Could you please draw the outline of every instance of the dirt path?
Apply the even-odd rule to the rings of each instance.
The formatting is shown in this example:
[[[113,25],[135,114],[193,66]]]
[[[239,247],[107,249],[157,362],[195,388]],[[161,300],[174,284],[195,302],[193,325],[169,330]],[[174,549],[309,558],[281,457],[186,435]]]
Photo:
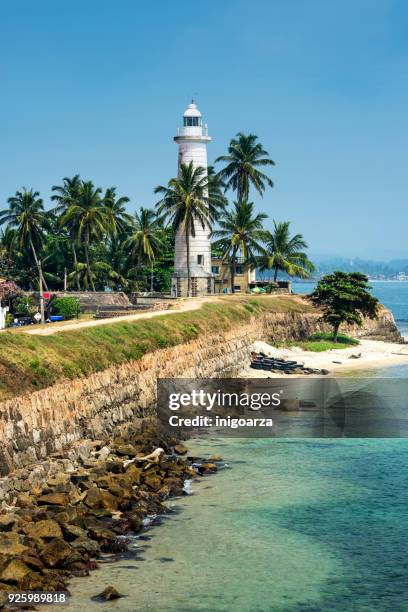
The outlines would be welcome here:
[[[148,319],[166,314],[195,310],[201,307],[206,301],[217,301],[223,298],[214,298],[214,296],[207,297],[192,298],[181,301],[171,310],[158,310],[126,315],[103,319],[94,319],[61,324],[55,323],[44,326],[31,326],[26,329],[22,327],[21,332],[33,335],[51,335],[60,332],[75,330],[83,328],[103,325],[126,321],[126,322],[135,321],[143,319]]]

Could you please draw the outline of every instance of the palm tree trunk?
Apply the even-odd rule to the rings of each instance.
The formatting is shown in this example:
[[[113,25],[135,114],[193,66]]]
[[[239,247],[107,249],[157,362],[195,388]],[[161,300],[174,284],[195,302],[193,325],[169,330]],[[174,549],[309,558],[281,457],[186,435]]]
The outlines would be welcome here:
[[[153,293],[153,287],[154,277],[154,273],[153,271],[154,263],[152,259],[151,266],[151,273],[150,292]]]
[[[190,238],[189,232],[187,227],[186,232],[186,241],[187,263],[187,296],[190,297],[191,291],[191,281],[190,262],[190,245],[189,236]]]
[[[274,282],[278,281],[277,280],[278,272],[279,270],[277,266],[276,266],[274,270],[275,270],[274,275]]]
[[[48,287],[43,275],[42,271],[37,255],[34,245],[30,236],[29,240],[30,246],[32,250],[33,255],[38,271],[39,277],[41,280],[46,291],[48,291]]]
[[[89,233],[87,233],[85,240],[84,246],[86,262],[88,278],[93,292],[95,292],[95,288],[92,276],[92,273],[90,265],[89,256]]]
[[[71,240],[71,244],[72,250],[73,255],[74,267],[76,274],[75,279],[76,277],[76,280],[77,290],[80,291],[80,286],[78,273],[77,267],[78,263],[75,245],[75,244],[72,238]]]
[[[235,256],[234,254],[231,263],[231,292],[234,293],[235,293],[235,277],[236,263]]]
[[[339,322],[333,325],[333,342],[336,343],[337,343],[338,338],[338,334],[340,325],[340,322]]]

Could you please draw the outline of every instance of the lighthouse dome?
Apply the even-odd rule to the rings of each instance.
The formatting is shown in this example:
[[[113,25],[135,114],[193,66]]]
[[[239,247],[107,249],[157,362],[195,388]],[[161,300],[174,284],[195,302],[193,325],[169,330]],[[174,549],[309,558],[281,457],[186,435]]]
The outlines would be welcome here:
[[[201,113],[198,109],[196,104],[195,103],[193,99],[192,101],[188,106],[183,116],[186,117],[202,117]]]

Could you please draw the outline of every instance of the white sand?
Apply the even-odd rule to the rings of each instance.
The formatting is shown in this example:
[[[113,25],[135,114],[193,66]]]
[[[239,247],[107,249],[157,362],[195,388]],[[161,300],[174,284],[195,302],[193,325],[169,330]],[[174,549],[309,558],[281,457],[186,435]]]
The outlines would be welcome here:
[[[341,349],[333,349],[319,353],[305,350],[299,347],[283,348],[277,348],[261,341],[256,341],[252,347],[255,352],[263,352],[268,356],[285,359],[295,360],[309,367],[329,370],[331,375],[347,370],[358,368],[374,369],[378,367],[383,367],[402,364],[408,364],[408,345],[361,339],[359,345]],[[240,372],[239,376],[248,378],[283,377],[288,375],[253,369],[249,368],[249,362]],[[362,355],[356,359],[350,358],[350,355]]]

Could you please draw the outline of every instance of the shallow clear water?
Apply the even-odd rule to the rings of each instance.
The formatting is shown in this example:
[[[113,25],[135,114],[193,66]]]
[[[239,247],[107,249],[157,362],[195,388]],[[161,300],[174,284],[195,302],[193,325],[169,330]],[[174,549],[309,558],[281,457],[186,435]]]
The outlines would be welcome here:
[[[104,566],[89,578],[74,580],[70,610],[95,610],[101,607],[89,598],[111,583],[128,597],[111,604],[109,609],[124,611],[210,611],[214,612],[283,611],[407,610],[408,594],[406,544],[408,536],[407,521],[408,487],[406,468],[408,457],[408,440],[260,440],[226,439],[210,441],[196,441],[192,447],[200,453],[219,452],[231,466],[193,487],[194,494],[173,502],[174,509],[182,510],[166,519],[166,524],[151,530],[152,538],[144,552],[144,561],[122,561],[114,565]]]

